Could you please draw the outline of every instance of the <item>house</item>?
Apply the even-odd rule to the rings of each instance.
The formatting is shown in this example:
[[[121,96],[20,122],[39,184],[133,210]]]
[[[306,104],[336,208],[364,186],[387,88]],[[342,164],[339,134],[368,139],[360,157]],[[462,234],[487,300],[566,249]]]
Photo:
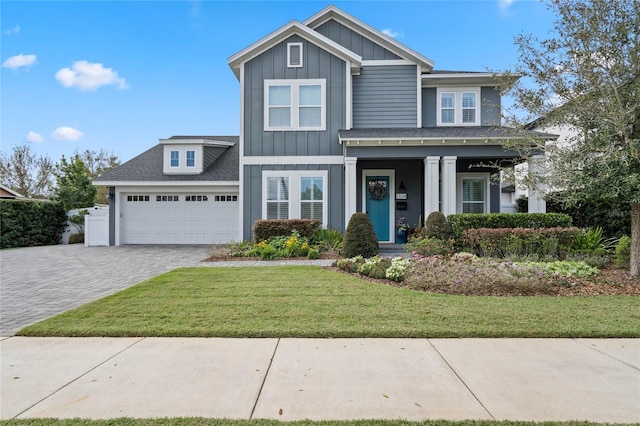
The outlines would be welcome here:
[[[0,199],[15,199],[17,198],[20,199],[25,197],[21,194],[4,185],[0,184]]]
[[[254,222],[260,219],[308,218],[321,220],[322,226],[344,230],[352,213],[363,211],[369,213],[380,242],[395,242],[395,221],[401,217],[412,224],[436,210],[444,212],[500,212],[500,186],[489,178],[496,170],[478,165],[518,159],[518,153],[501,148],[503,140],[519,136],[512,129],[501,126],[501,99],[497,81],[491,73],[435,70],[433,61],[332,5],[303,22],[292,21],[227,59],[238,80],[241,106],[239,137],[176,137],[160,140],[159,145],[97,179],[94,183],[109,186],[112,199],[110,242],[116,244],[171,243],[215,243],[250,239]],[[555,139],[554,135],[531,132],[543,139]],[[544,210],[543,203],[532,203],[533,209]]]

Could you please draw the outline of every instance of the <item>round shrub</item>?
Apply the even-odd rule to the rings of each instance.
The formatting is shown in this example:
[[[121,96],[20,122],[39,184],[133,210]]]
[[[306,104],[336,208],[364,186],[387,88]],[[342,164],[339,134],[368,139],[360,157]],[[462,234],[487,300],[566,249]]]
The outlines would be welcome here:
[[[449,224],[445,216],[442,212],[438,211],[434,211],[428,215],[425,225],[425,230],[428,237],[436,238],[442,240],[448,240],[451,236],[451,232]]]
[[[378,240],[375,231],[368,215],[365,213],[355,213],[350,219],[345,234],[343,242],[343,255],[347,258],[358,256],[369,258],[378,254]]]

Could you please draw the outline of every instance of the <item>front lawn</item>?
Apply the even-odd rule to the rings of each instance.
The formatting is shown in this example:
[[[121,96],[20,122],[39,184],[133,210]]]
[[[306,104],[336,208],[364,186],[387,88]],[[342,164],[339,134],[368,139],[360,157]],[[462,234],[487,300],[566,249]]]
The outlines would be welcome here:
[[[427,293],[364,280],[357,277],[317,267],[295,266],[281,267],[182,268],[159,276],[123,291],[23,329],[17,334],[25,336],[120,336],[255,337],[528,337],[640,337],[640,298],[632,296],[563,297],[515,297],[459,296]]]

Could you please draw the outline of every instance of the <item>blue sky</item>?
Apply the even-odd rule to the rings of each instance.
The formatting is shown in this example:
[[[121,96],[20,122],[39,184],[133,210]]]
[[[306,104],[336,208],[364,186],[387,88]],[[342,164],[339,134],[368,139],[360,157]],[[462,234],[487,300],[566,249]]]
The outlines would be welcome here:
[[[62,155],[69,156],[77,149],[108,149],[125,162],[171,135],[239,135],[239,84],[227,63],[227,58],[292,20],[304,21],[331,3],[373,27],[385,31],[402,43],[435,61],[435,69],[482,71],[512,69],[518,59],[513,37],[523,33],[546,37],[554,19],[544,3],[530,0],[364,1],[330,2],[310,1],[39,1],[4,1],[0,6],[1,117],[0,149],[7,154],[16,145],[30,143],[34,152],[58,161]]]

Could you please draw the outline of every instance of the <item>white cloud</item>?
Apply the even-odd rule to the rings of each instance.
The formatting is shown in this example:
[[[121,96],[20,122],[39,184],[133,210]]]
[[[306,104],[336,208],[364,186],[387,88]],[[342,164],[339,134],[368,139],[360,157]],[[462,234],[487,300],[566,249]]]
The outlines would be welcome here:
[[[510,13],[509,9],[514,2],[516,0],[498,0],[498,7],[501,13],[505,15]]]
[[[5,68],[10,68],[15,70],[21,67],[29,67],[36,63],[36,55],[28,55],[21,54],[10,57],[1,65]]]
[[[40,143],[44,141],[44,140],[43,136],[36,132],[30,131],[29,131],[26,137],[26,140],[29,142],[36,143]]]
[[[57,140],[68,141],[74,141],[78,140],[84,136],[84,133],[78,130],[67,126],[63,126],[58,128],[52,133],[52,137]]]
[[[401,34],[400,32],[396,32],[390,29],[383,29],[382,32],[383,33],[388,36],[395,39],[396,38],[400,36],[401,36]]]
[[[108,85],[115,85],[120,89],[127,89],[128,87],[124,78],[119,78],[118,73],[109,68],[104,68],[102,64],[98,63],[90,63],[84,60],[73,62],[72,69],[66,68],[60,69],[55,75],[56,79],[65,87],[76,87],[82,90],[90,91],[95,90],[101,86]]]
[[[202,1],[200,0],[189,0],[190,6],[190,15],[196,17],[201,16],[201,9]]]
[[[3,32],[7,35],[15,35],[19,34],[21,29],[19,25],[16,25],[16,26],[10,29],[4,31],[6,32]]]

